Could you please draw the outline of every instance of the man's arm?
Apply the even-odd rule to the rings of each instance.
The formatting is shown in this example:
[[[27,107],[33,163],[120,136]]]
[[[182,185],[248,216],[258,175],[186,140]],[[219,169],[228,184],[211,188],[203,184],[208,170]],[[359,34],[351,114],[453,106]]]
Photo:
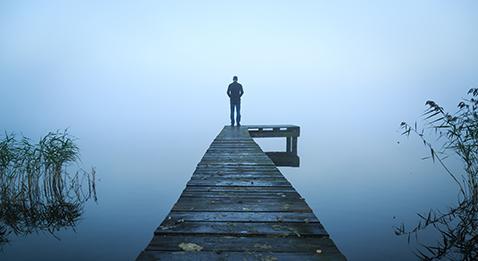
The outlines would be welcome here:
[[[227,94],[230,98],[231,96],[231,87],[229,84],[227,91]]]
[[[244,93],[242,85],[240,85],[240,96],[241,98]]]

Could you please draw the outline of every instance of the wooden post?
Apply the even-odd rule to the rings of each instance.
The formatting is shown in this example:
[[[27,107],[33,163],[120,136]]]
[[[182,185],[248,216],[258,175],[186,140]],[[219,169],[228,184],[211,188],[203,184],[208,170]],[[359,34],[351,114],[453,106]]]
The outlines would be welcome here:
[[[292,137],[288,136],[290,137],[286,137],[286,152],[291,152],[292,150]]]
[[[297,155],[297,137],[293,137],[292,140],[292,153],[295,155]]]

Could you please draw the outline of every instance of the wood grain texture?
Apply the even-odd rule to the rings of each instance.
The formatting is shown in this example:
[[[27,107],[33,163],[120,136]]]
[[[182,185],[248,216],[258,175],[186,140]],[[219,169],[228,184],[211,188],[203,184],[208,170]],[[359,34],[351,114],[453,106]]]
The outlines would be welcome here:
[[[185,189],[171,211],[154,232],[152,240],[139,255],[137,260],[346,260],[330,238],[327,232],[305,201],[276,167],[272,161],[251,138],[248,126],[236,127],[226,126],[214,140],[199,163]],[[299,136],[298,126],[285,126],[281,127],[275,126],[253,126],[256,130],[254,136],[266,135],[268,131],[275,131],[278,136],[290,131]]]

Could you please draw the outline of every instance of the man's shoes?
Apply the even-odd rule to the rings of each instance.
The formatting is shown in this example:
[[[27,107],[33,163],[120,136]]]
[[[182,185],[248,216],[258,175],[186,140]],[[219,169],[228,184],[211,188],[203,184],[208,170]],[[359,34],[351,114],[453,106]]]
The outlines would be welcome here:
[[[237,126],[240,127],[242,125],[239,123],[237,123]]]
[[[229,126],[234,127],[234,123],[233,123]]]

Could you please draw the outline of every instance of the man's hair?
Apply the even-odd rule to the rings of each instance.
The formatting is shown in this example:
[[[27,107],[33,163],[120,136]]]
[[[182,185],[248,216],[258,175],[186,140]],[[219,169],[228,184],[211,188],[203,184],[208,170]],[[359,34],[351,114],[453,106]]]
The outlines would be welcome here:
[[[238,79],[238,77],[237,76],[233,76],[233,80],[237,81]]]

